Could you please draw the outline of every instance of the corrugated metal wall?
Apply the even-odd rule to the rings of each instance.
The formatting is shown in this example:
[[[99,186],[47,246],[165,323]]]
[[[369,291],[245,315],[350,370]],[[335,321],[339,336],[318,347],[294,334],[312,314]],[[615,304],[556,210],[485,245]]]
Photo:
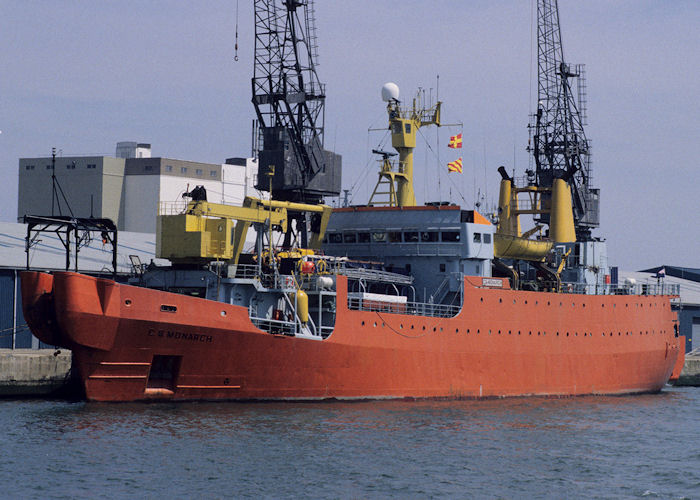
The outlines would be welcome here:
[[[19,274],[18,270],[10,269],[0,269],[0,348],[49,348],[53,347],[39,342],[31,333],[25,322],[23,315],[21,299],[21,288]]]
[[[0,273],[0,348],[13,348],[13,339],[14,307],[15,293],[14,270],[2,270]]]

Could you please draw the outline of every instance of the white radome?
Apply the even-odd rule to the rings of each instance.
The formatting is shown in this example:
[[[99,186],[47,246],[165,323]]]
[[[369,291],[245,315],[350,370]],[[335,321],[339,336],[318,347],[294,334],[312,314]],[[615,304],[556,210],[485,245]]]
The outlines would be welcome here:
[[[399,96],[399,88],[394,82],[389,82],[384,84],[381,91],[382,99],[383,101],[388,102],[391,100],[398,100]]]

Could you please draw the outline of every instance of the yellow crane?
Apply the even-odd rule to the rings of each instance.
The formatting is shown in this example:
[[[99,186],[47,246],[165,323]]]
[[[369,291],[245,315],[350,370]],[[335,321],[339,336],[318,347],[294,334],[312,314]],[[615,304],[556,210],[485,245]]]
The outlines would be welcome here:
[[[315,205],[273,200],[264,200],[251,197],[246,197],[241,207],[207,202],[203,200],[191,200],[183,213],[174,215],[159,215],[157,221],[156,257],[170,260],[174,263],[204,263],[216,260],[228,261],[233,265],[237,264],[245,242],[247,232],[251,224],[269,222],[271,227],[283,232],[287,230],[289,219],[289,212],[305,212],[317,215],[316,223],[312,225],[312,234],[309,246],[313,249],[319,249],[333,208],[326,205]]]

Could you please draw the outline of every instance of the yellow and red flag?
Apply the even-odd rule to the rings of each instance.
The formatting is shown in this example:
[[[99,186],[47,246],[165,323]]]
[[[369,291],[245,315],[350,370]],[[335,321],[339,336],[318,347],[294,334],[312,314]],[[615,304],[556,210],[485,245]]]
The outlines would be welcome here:
[[[462,173],[463,169],[462,168],[462,160],[461,156],[458,160],[451,162],[448,163],[448,172],[451,172]]]
[[[462,133],[459,133],[459,134],[455,136],[451,136],[450,139],[448,146],[450,148],[462,148]]]

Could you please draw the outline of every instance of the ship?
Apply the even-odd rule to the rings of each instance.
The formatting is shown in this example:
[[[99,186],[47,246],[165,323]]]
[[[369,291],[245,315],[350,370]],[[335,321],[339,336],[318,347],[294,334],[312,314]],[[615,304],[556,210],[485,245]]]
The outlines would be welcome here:
[[[86,399],[94,401],[274,400],[441,399],[658,393],[683,367],[683,340],[671,302],[679,293],[673,285],[618,282],[607,264],[604,241],[589,234],[597,224],[597,193],[579,176],[588,166],[568,159],[564,166],[538,160],[538,169],[521,182],[502,167],[498,211],[491,214],[445,201],[418,205],[413,188],[413,153],[419,128],[440,124],[441,102],[426,102],[420,93],[408,106],[401,102],[395,83],[382,88],[394,152],[376,151],[382,158],[376,187],[367,205],[333,208],[320,202],[321,195],[335,191],[338,158],[320,147],[316,127],[299,128],[313,133],[295,142],[293,126],[263,127],[264,146],[260,156],[259,185],[268,184],[269,198],[248,198],[238,207],[208,202],[204,187],[190,191],[186,205],[175,214],[163,209],[158,217],[157,256],[170,261],[170,265],[135,266],[129,283],[69,271],[48,273],[28,270],[21,274],[23,312],[30,329],[44,343],[72,350],[72,372]],[[556,138],[544,133],[546,110],[538,110],[533,155],[536,159],[557,157]],[[527,232],[520,229],[522,216],[532,216],[538,224]],[[249,229],[255,229],[254,247],[245,249]],[[256,106],[271,102],[254,98]],[[287,189],[292,181],[302,188]],[[291,164],[287,155],[299,154]]]

